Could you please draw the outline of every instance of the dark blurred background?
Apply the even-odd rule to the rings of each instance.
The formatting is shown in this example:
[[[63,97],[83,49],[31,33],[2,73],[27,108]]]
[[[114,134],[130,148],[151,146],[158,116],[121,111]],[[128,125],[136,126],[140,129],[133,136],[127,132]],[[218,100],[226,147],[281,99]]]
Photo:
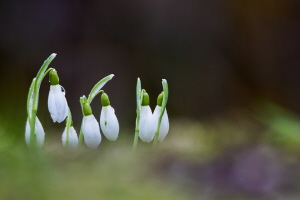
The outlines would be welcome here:
[[[0,88],[2,92],[0,101],[1,109],[0,116],[2,132],[17,140],[23,140],[23,130],[26,118],[26,101],[29,85],[44,60],[52,53],[58,54],[50,66],[57,69],[60,77],[60,82],[66,90],[67,99],[73,114],[75,128],[79,129],[82,116],[79,101],[80,96],[87,95],[95,83],[106,75],[115,74],[114,78],[103,88],[108,94],[123,128],[130,131],[124,134],[131,138],[133,134],[135,119],[135,89],[137,77],[141,77],[142,85],[150,95],[152,110],[155,105],[157,95],[162,91],[161,78],[168,79],[170,94],[167,107],[171,124],[170,134],[180,132],[172,141],[178,145],[181,132],[188,138],[191,131],[197,137],[202,134],[212,134],[214,139],[209,139],[207,154],[214,155],[204,163],[204,168],[217,166],[215,172],[216,177],[220,166],[225,166],[234,173],[233,177],[244,173],[239,167],[258,161],[257,168],[262,174],[268,164],[275,165],[274,174],[266,175],[266,179],[273,176],[285,176],[281,173],[283,166],[277,164],[280,160],[276,152],[284,151],[283,155],[294,155],[294,164],[298,166],[300,138],[299,120],[300,106],[300,55],[300,0],[233,0],[229,1],[215,0],[181,1],[159,0],[129,1],[59,1],[15,0],[0,2],[1,11],[0,52]],[[264,194],[271,199],[276,199],[270,196],[278,185],[298,187],[289,179],[282,185],[282,180],[269,180],[271,185],[255,178],[248,188],[246,179],[220,176],[222,180],[219,185],[224,185],[234,179],[233,189],[236,183],[256,194]],[[41,86],[39,111],[38,115],[46,129],[63,130],[64,124],[53,125],[47,109],[47,101],[49,86],[46,79]],[[100,101],[97,97],[92,106],[96,117],[100,114]],[[245,163],[231,163],[232,159],[241,149],[241,154],[236,156],[245,158]],[[179,173],[186,178],[193,175],[184,175],[185,166],[189,170],[189,164],[182,164]],[[182,163],[171,156],[171,163]],[[198,127],[189,132],[189,127]],[[238,134],[242,134],[241,139],[236,139]],[[189,152],[184,148],[177,151]],[[226,138],[232,134],[233,140]],[[214,151],[222,146],[221,151]],[[196,143],[194,149],[200,148]],[[221,154],[225,149],[227,153]],[[238,167],[233,169],[229,166]]]

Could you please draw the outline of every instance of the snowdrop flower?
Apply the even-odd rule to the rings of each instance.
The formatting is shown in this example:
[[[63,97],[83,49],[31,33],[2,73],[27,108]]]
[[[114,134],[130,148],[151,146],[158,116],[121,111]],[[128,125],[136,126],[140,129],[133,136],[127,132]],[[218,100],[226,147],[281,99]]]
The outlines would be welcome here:
[[[92,112],[90,105],[88,103],[84,103],[83,106],[83,112],[84,114],[82,128],[82,132],[84,136],[84,140],[87,146],[93,149],[96,149],[100,143],[102,138],[101,137],[100,128],[98,123]]]
[[[149,105],[149,97],[148,93],[144,90],[142,101],[142,104],[140,114],[139,132],[139,136],[142,141],[144,142],[148,142],[148,143],[152,141],[154,137],[155,131],[153,121],[153,117],[151,109]]]
[[[107,139],[111,141],[115,141],[117,139],[119,132],[119,125],[118,120],[115,114],[114,108],[112,107],[111,107],[108,95],[105,93],[103,93],[101,97],[102,108],[100,116],[100,125],[103,132],[103,133]]]
[[[69,129],[68,143],[68,147],[69,146],[72,148],[76,148],[78,145],[78,139],[76,131],[72,125]],[[67,132],[67,127],[66,127],[62,135],[62,140],[63,146],[66,146],[67,137],[66,130]]]
[[[44,143],[45,135],[45,133],[41,123],[38,118],[39,117],[36,117],[35,124],[35,132],[37,145],[38,147],[42,147]],[[27,145],[30,146],[30,133],[31,129],[30,128],[29,119],[27,118],[26,126],[25,131],[25,140]]]
[[[50,81],[51,87],[50,85],[50,90],[48,98],[48,108],[50,113],[53,120],[53,122],[58,122],[58,123],[62,122],[65,119],[68,114],[68,105],[65,96],[65,91],[61,85],[59,85],[59,79],[57,73],[55,69],[54,69],[49,72]]]
[[[161,143],[162,142],[168,133],[169,129],[169,121],[168,116],[166,108],[162,117],[161,123],[159,131],[158,139]],[[158,97],[157,101],[157,105],[154,111],[153,116],[154,123],[155,127],[155,130],[157,130],[159,118],[161,114],[162,110],[162,106],[163,96],[163,91]]]

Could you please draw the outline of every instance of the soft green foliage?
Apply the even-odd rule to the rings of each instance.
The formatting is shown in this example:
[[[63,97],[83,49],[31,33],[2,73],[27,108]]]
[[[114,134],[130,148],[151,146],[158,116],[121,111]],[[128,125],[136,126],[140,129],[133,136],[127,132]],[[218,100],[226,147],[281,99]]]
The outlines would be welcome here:
[[[292,148],[292,149],[300,147],[300,117],[290,111],[283,108],[277,105],[270,103],[264,105],[264,107],[257,111],[257,118],[263,123],[267,125],[270,129],[269,133],[265,139],[273,141],[288,148]]]

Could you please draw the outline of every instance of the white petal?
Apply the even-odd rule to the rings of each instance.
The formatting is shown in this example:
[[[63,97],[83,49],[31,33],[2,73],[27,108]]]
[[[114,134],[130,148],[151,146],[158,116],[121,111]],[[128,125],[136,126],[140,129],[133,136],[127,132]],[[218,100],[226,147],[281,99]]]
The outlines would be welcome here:
[[[115,141],[117,139],[119,132],[119,125],[117,117],[116,117],[114,109],[110,105],[108,106],[102,107],[101,113],[100,116],[100,125],[103,132],[103,133],[107,139],[111,141]]]
[[[150,106],[141,106],[140,118],[139,131],[139,135],[140,139],[144,142],[148,142],[148,143],[152,141],[154,137],[155,131],[154,127],[153,120],[152,112]]]
[[[68,105],[65,97],[65,93],[60,85],[56,85],[52,86],[51,84],[50,89],[50,90],[48,98],[48,108],[52,118],[54,122],[61,122],[65,119],[68,114]]]
[[[84,116],[83,120],[82,131],[84,136],[84,140],[88,147],[92,148],[93,149],[97,148],[101,141],[101,137],[99,124],[98,123],[93,114],[88,116]]]
[[[37,145],[40,147],[42,147],[44,143],[45,133],[41,123],[38,118],[39,117],[36,117],[35,126],[35,132],[37,141]],[[27,145],[29,146],[30,144],[30,126],[29,121],[27,118],[25,133],[25,140]]]
[[[72,148],[76,148],[78,145],[78,137],[76,131],[72,125],[69,130],[69,146]],[[66,127],[63,133],[62,138],[63,146],[66,146],[66,141],[67,137],[66,132],[67,127]]]
[[[30,127],[29,120],[27,117],[25,132],[25,139],[27,146],[30,146]]]
[[[161,125],[160,127],[158,139],[161,143],[162,142],[168,133],[169,129],[169,121],[168,116],[166,108],[165,111],[162,117]],[[158,124],[158,120],[161,112],[161,108],[160,106],[156,106],[156,107],[153,114],[155,129],[156,131]]]
[[[50,113],[51,117],[53,119],[53,123],[54,122],[58,121],[56,120],[57,116],[56,118],[57,113],[56,108],[55,101],[54,86],[50,86],[50,89],[48,99],[48,109]]]
[[[36,118],[35,129],[37,140],[38,147],[39,145],[40,147],[43,146],[44,142],[45,134],[44,130],[40,121],[38,118]]]

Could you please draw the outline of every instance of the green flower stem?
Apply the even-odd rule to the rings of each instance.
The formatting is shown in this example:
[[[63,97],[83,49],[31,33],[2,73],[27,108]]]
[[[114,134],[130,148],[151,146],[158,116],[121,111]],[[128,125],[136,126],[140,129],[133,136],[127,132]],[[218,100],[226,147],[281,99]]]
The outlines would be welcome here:
[[[35,147],[37,146],[36,140],[35,129],[36,116],[38,108],[39,95],[39,91],[41,83],[45,76],[45,74],[52,70],[53,69],[46,70],[49,65],[56,56],[56,55],[57,54],[53,53],[45,60],[43,64],[39,70],[37,75],[36,78],[34,78],[32,82],[29,90],[27,102],[27,106],[28,118],[30,126],[30,146]]]
[[[79,139],[78,144],[81,145],[82,145],[83,141],[83,132],[82,132],[83,118],[82,121],[79,135]],[[80,98],[80,103],[82,110],[82,114],[84,117],[83,104],[87,102],[87,100],[85,96],[81,97]]]
[[[158,122],[158,124],[157,128],[155,132],[155,138],[154,136],[153,146],[156,146],[158,142],[159,131],[160,129],[162,118],[162,114],[160,114]],[[160,112],[163,113],[165,112]]]
[[[82,121],[80,131],[78,143],[79,146],[82,145],[83,141],[83,134],[82,130],[83,120]]]
[[[168,84],[166,80],[164,79],[162,80],[163,92],[164,92],[163,95],[163,100],[162,102],[161,111],[158,121],[157,130],[156,128],[155,136],[153,142],[153,146],[156,146],[158,142],[158,138],[161,124],[162,118],[166,108],[166,103],[167,105],[169,91],[168,90]]]
[[[139,128],[139,124],[137,121],[136,124],[135,133],[133,147],[133,151],[135,151],[137,147],[139,135],[139,130],[138,126]],[[141,119],[137,118],[138,121]]]
[[[55,68],[48,68],[50,69],[46,69],[48,70],[44,73],[43,78],[44,79],[47,74]]]
[[[70,146],[69,145],[69,131],[72,124],[72,115],[69,107],[68,112],[68,116],[66,126],[66,147]]]
[[[103,94],[104,92],[104,90],[99,90],[101,91],[96,92],[94,97],[101,93]],[[88,98],[87,103],[89,103],[90,104],[92,100],[89,100]]]
[[[141,89],[141,82],[139,78],[137,80],[136,92],[136,96],[137,110],[136,108],[137,115],[136,122],[135,133],[133,145],[133,151],[135,151],[137,147],[139,136],[139,128],[140,118],[141,104],[143,95],[143,91]]]

